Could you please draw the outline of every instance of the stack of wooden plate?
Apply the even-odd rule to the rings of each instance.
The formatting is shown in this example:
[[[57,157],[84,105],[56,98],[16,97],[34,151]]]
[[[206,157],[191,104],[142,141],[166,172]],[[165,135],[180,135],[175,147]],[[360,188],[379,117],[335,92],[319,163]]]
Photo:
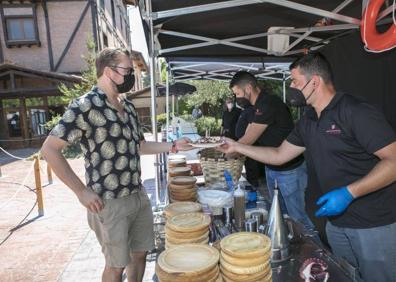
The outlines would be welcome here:
[[[184,213],[201,212],[202,208],[201,204],[187,201],[188,202],[178,202],[170,204],[164,209],[164,214],[167,219],[175,215]]]
[[[177,176],[170,179],[170,182],[168,186],[169,188],[169,195],[172,202],[191,201],[195,202],[197,199],[197,189],[195,185],[195,184],[197,180],[195,177],[189,176]]]
[[[185,282],[189,281],[204,282],[218,282],[222,281],[218,266],[219,256],[219,252],[214,248],[209,246],[196,244],[184,244],[166,250],[159,255],[156,267],[156,274],[160,282]]]
[[[186,213],[175,215],[169,218],[168,219],[165,226],[165,248],[175,247],[176,245],[192,243],[203,244],[207,244],[209,240],[209,231],[210,217],[206,214],[200,213]]]
[[[223,278],[224,281],[243,282],[264,281],[262,282],[272,281],[272,274],[270,265],[271,249],[271,242],[270,238],[259,233],[249,232],[238,232],[230,235],[222,239],[220,243],[221,250],[220,263],[220,267]]]
[[[178,154],[171,154],[169,155],[168,156],[168,161],[173,160],[184,160],[185,162],[186,158],[186,155]]]
[[[169,160],[168,161],[168,166],[169,168],[178,167],[186,167],[187,165],[186,160],[184,159],[171,159]]]
[[[169,167],[168,171],[170,179],[171,178],[177,176],[190,176],[191,174],[191,168],[189,167],[183,166],[179,166],[181,167]]]

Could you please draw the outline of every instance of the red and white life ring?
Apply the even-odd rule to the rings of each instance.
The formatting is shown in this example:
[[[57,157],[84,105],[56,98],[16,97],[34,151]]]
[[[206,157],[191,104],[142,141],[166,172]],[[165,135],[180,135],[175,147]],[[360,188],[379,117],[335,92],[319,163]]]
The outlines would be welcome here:
[[[381,51],[388,50],[396,46],[396,24],[393,24],[387,31],[383,33],[379,33],[376,28],[376,23],[378,16],[379,11],[385,0],[369,0],[369,1],[363,13],[363,18],[361,22],[361,36],[363,41],[368,49],[375,51]]]

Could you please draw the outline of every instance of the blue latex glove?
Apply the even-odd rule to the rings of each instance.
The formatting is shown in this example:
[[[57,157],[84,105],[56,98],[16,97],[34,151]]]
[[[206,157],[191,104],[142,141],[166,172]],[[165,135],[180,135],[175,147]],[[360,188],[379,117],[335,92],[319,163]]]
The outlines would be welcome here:
[[[338,188],[334,190],[327,193],[318,199],[316,203],[318,205],[322,205],[318,211],[315,214],[316,217],[329,216],[335,216],[343,213],[354,199],[354,198],[347,188],[347,186],[343,186],[345,187]]]

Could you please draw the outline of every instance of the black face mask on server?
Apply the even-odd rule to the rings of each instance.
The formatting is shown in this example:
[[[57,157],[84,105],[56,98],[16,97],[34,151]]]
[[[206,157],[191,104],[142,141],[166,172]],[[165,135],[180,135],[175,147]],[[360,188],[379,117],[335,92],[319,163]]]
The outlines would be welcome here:
[[[286,97],[287,101],[291,106],[300,107],[306,106],[306,101],[310,98],[314,91],[313,89],[309,96],[306,99],[305,97],[302,91],[303,91],[310,82],[313,79],[310,79],[304,86],[301,90],[293,87],[289,87]]]

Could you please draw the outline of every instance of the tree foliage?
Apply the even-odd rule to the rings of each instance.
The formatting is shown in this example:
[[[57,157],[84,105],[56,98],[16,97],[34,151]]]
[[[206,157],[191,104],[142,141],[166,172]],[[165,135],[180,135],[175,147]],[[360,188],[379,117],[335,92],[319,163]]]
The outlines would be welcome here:
[[[220,117],[222,112],[222,106],[224,101],[226,97],[230,97],[233,95],[231,91],[228,86],[228,82],[221,81],[207,80],[193,80],[189,81],[186,81],[186,83],[193,85],[197,88],[196,92],[190,95],[187,95],[181,99],[185,101],[187,109],[191,112],[196,105],[200,107],[204,115],[215,117]]]
[[[81,75],[82,77],[82,82],[78,84],[77,83],[70,87],[64,84],[60,84],[59,88],[62,94],[62,101],[67,104],[68,104],[74,99],[85,94],[85,93],[89,92],[93,85],[97,84],[96,68],[95,63],[96,59],[95,44],[91,36],[87,39],[86,46],[88,50],[87,55],[82,55],[83,60],[86,62],[87,69],[83,70]]]

